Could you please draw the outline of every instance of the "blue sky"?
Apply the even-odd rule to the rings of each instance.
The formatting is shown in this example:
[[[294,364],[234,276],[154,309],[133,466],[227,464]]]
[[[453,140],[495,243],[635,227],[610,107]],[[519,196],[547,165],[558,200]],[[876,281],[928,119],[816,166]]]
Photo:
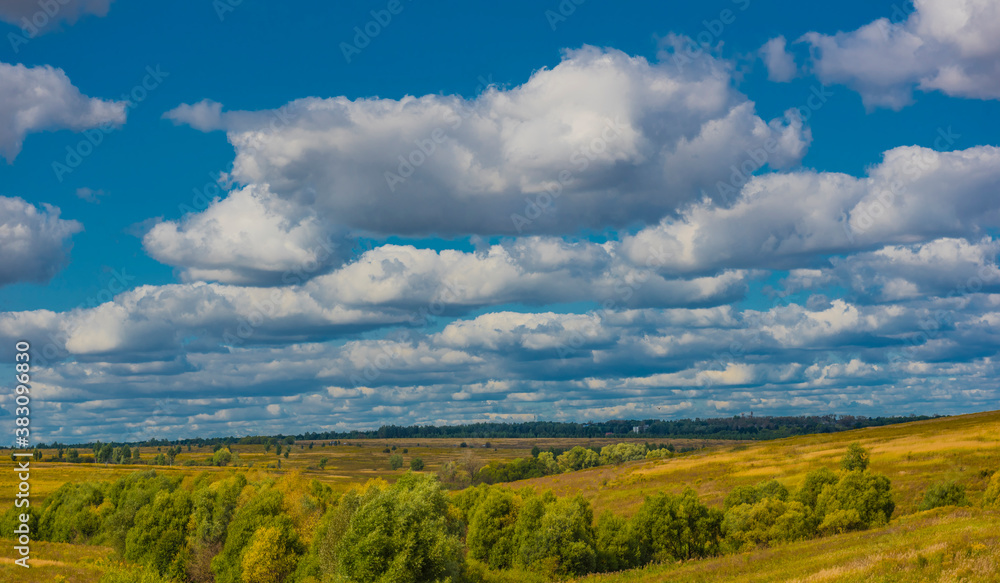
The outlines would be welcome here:
[[[0,13],[0,244],[0,358],[10,364],[15,340],[30,340],[38,353],[36,434],[45,441],[234,434],[461,421],[727,415],[743,412],[891,414],[961,412],[995,408],[998,186],[999,8],[983,0],[817,4],[761,1],[578,3],[262,2],[143,3],[127,0],[70,0],[50,17],[37,0],[16,0]],[[45,25],[38,31],[21,29],[25,18]],[[532,203],[548,207],[534,218]]]

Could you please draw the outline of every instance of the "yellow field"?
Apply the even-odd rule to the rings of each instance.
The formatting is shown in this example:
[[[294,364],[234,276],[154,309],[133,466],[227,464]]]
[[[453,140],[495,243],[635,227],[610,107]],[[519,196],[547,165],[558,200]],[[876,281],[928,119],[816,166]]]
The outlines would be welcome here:
[[[307,440],[293,445],[288,458],[276,456],[273,448],[266,454],[264,445],[234,445],[229,448],[246,464],[278,474],[299,469],[307,479],[317,479],[340,491],[346,490],[351,484],[361,483],[373,478],[383,478],[391,481],[405,470],[412,458],[418,457],[425,462],[425,471],[435,472],[445,463],[459,460],[470,453],[484,463],[498,459],[510,459],[529,456],[532,448],[570,448],[576,445],[599,447],[618,442],[644,442],[646,439],[610,438],[580,439],[394,439],[346,441],[336,446],[327,445],[329,441],[315,441],[311,450]],[[151,468],[169,475],[195,476],[202,472],[231,472],[234,467],[184,466],[186,460],[206,460],[212,456],[212,447],[193,448],[190,453],[185,446],[171,466],[95,464],[44,461],[31,463],[31,496],[34,503],[39,503],[64,483],[113,480],[123,474]],[[0,453],[0,508],[6,509],[12,504],[18,481],[14,463],[7,450]],[[677,447],[717,447],[723,441],[672,439],[658,439],[665,443],[669,441]],[[395,446],[404,459],[404,470],[391,471],[388,460],[390,454],[382,451]],[[148,461],[168,448],[142,447],[140,459]],[[55,450],[43,450],[46,460],[55,455]],[[322,458],[329,459],[324,469],[318,469]],[[464,440],[468,448],[459,447]],[[80,450],[81,455],[92,453]]]
[[[637,509],[645,496],[660,491],[680,493],[686,486],[695,489],[707,504],[720,506],[726,493],[735,487],[775,478],[790,488],[797,486],[808,471],[823,466],[836,469],[847,445],[856,440],[871,451],[871,470],[890,477],[897,506],[895,516],[914,513],[926,487],[938,481],[955,480],[967,487],[970,499],[975,503],[990,479],[979,471],[1000,470],[1000,411],[996,411],[830,434],[821,434],[766,441],[715,446],[674,459],[631,463],[615,467],[604,467],[519,482],[511,486],[531,485],[543,490],[552,489],[557,495],[571,495],[579,492],[591,501],[597,513],[605,509],[627,514]]]
[[[94,583],[99,579],[111,562],[109,558],[112,549],[105,547],[32,541],[31,546],[32,551],[30,562],[31,567],[27,569],[15,564],[12,555],[15,542],[9,539],[0,538],[0,546],[6,550],[0,558],[0,583]]]

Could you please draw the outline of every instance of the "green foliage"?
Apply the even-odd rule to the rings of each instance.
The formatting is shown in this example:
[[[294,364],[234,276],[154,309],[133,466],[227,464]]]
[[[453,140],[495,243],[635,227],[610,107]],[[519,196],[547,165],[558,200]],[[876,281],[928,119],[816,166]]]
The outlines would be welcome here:
[[[402,455],[398,454],[394,454],[389,456],[389,465],[392,470],[397,470],[402,468],[404,461]]]
[[[410,463],[410,469],[415,472],[420,471],[424,469],[424,461],[420,458],[413,458]]]
[[[991,508],[1000,509],[1000,472],[994,472],[990,481],[984,493],[982,502],[984,507]]]
[[[813,534],[814,530],[810,522],[808,509],[799,501],[788,502],[775,497],[766,497],[753,504],[744,503],[727,510],[722,526],[728,546],[734,550],[741,550],[780,541],[792,541],[807,538]]]
[[[140,510],[151,503],[159,491],[172,492],[179,486],[182,477],[169,478],[159,475],[155,471],[149,470],[122,476],[108,487],[106,497],[114,509],[102,522],[100,542],[108,543],[122,556],[126,556],[126,540],[129,532],[135,524],[136,517]]]
[[[870,456],[868,451],[857,442],[853,442],[848,447],[841,461],[841,468],[848,472],[867,469],[870,461]]]
[[[824,486],[836,484],[839,479],[835,473],[828,468],[824,467],[807,473],[805,479],[796,494],[796,499],[810,509],[815,509],[818,498]]]
[[[562,454],[557,457],[557,461],[559,466],[562,471],[575,471],[600,465],[600,455],[594,451],[580,446],[576,446],[569,451]]]
[[[38,539],[58,542],[83,543],[90,541],[100,530],[100,519],[97,508],[103,501],[104,493],[101,485],[92,483],[65,483],[45,500],[38,515],[37,535]],[[18,510],[18,515],[25,510]]]
[[[223,447],[214,453],[211,460],[212,465],[219,466],[227,466],[232,460],[233,456],[229,448]]]
[[[918,510],[926,510],[946,506],[967,506],[970,504],[966,495],[966,490],[964,486],[952,481],[950,482],[944,482],[935,484],[928,488],[920,505]]]
[[[891,487],[890,482],[885,476],[864,471],[854,470],[843,474],[836,484],[824,486],[817,499],[816,514],[821,520],[818,528],[822,533],[843,532],[887,524],[896,506],[890,492]]]
[[[601,572],[618,571],[632,568],[638,565],[636,538],[631,528],[631,523],[625,518],[606,510],[598,519],[595,528],[595,543],[597,551],[596,564],[596,571]]]
[[[638,564],[675,559],[689,559],[717,554],[722,533],[721,529],[723,513],[715,509],[711,509],[702,504],[693,490],[687,488],[681,497],[662,493],[647,498],[633,519],[633,526],[636,536]]]
[[[629,461],[646,459],[647,448],[643,444],[629,443],[619,443],[603,447],[600,454],[600,462],[602,465],[609,464],[619,464]]]
[[[594,571],[596,564],[596,552],[593,527],[593,513],[588,501],[579,496],[569,499],[560,499],[546,508],[540,523],[540,528],[524,541],[533,552],[534,558],[527,564],[539,567],[558,576],[582,575]]]
[[[183,559],[179,556],[186,539],[187,527],[193,506],[191,496],[187,491],[179,489],[172,492],[164,491],[157,492],[152,503],[141,508],[135,516],[135,525],[127,532],[124,558],[149,567],[160,574],[168,574],[174,576],[182,576],[184,571]]]
[[[762,482],[754,486],[749,486],[745,485],[734,488],[726,497],[724,501],[724,510],[728,511],[732,508],[745,504],[749,505],[753,505],[765,499],[774,499],[782,501],[787,501],[789,494],[787,488],[775,480],[771,480],[766,482]]]
[[[295,561],[304,550],[294,530],[291,518],[283,510],[283,494],[273,487],[264,486],[243,505],[238,507],[228,527],[225,542],[220,553],[211,560],[211,568],[217,583],[243,583],[243,555],[253,540],[254,535],[258,530],[266,528],[276,528],[288,539],[291,550],[290,555]]]
[[[334,555],[327,558],[326,567],[345,580],[361,583],[408,583],[444,581],[457,576],[460,571],[462,550],[459,521],[448,510],[448,500],[439,483],[430,476],[408,473],[391,486],[370,485],[367,493],[340,502],[345,508],[334,511],[325,537],[328,544],[334,543]]]
[[[295,532],[273,525],[261,528],[254,532],[248,545],[242,556],[242,570],[241,583],[282,583],[295,568],[299,546]]]
[[[511,491],[497,488],[490,490],[483,500],[477,505],[469,523],[467,538],[467,544],[470,556],[484,562],[494,569],[510,568],[514,562],[515,550],[515,529],[520,501]]]

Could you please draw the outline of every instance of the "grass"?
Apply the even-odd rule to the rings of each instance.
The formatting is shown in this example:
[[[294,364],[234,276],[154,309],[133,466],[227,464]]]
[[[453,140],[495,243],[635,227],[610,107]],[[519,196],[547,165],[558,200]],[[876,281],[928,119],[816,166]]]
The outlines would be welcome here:
[[[96,583],[111,564],[108,558],[112,549],[105,547],[31,541],[31,550],[30,569],[14,564],[15,558],[13,548],[16,544],[13,540],[0,538],[0,546],[8,550],[0,559],[0,581],[24,583]]]
[[[332,447],[329,441],[315,441],[311,450],[308,441],[297,442],[292,448],[288,458],[276,456],[273,448],[267,453],[263,445],[233,445],[230,450],[239,455],[244,464],[253,464],[253,468],[280,474],[290,471],[301,471],[306,479],[317,479],[340,491],[373,478],[381,478],[392,481],[404,472],[412,458],[419,457],[425,462],[425,471],[435,472],[446,462],[459,460],[470,451],[484,463],[498,459],[509,460],[530,455],[532,447],[568,449],[576,445],[597,447],[622,442],[643,442],[647,440],[634,438],[595,438],[589,439],[414,439],[351,440]],[[46,461],[31,461],[31,492],[33,503],[39,503],[64,483],[113,480],[121,475],[151,468],[169,475],[182,475],[190,479],[204,471],[223,474],[232,471],[232,467],[184,466],[186,460],[204,461],[212,456],[212,447],[194,448],[189,452],[185,446],[173,466],[78,464],[48,460],[56,455],[55,449],[42,450]],[[12,504],[18,483],[15,463],[6,452],[0,452],[0,508],[6,509]],[[714,447],[723,442],[717,440],[662,439],[654,441],[670,442],[677,447]],[[388,459],[391,453],[401,453],[404,458],[404,469],[396,471],[390,469]],[[141,460],[149,461],[168,448],[141,447]],[[318,468],[323,457],[329,459],[324,469]],[[396,451],[382,452],[395,445]],[[459,447],[464,440],[468,448]],[[81,455],[92,453],[80,450]]]
[[[801,436],[763,442],[717,445],[687,455],[666,460],[632,462],[615,467],[602,467],[519,482],[511,486],[531,485],[542,490],[551,489],[558,495],[582,494],[592,502],[597,513],[607,508],[626,515],[634,512],[646,496],[659,491],[676,492],[691,486],[708,504],[720,506],[725,495],[736,486],[753,484],[774,478],[791,488],[798,486],[808,471],[824,466],[835,470],[848,444],[856,440],[871,451],[871,469],[890,477],[897,506],[896,516],[915,512],[927,488],[936,482],[955,481],[966,486],[970,501],[976,503],[989,481],[988,472],[1000,469],[1000,411],[996,411],[836,433]]]
[[[577,583],[647,583],[667,581],[674,583],[721,583],[753,581],[757,583],[787,582],[816,583],[826,582],[857,583],[950,581],[987,582],[996,581],[1000,568],[1000,533],[995,526],[1000,513],[975,509],[948,507],[906,516],[883,528],[805,541],[738,554],[671,565],[659,565],[620,573],[596,575],[578,579]]]

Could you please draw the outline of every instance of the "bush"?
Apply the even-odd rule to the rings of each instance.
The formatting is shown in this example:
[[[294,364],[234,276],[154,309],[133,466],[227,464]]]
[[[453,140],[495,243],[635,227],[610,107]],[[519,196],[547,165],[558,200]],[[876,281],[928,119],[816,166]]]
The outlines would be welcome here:
[[[662,493],[648,497],[632,520],[632,527],[635,532],[637,547],[636,556],[639,564],[645,564],[652,561],[683,560],[713,555],[718,552],[722,531],[723,513],[715,509],[710,509],[702,504],[693,490],[687,489],[680,497]]]
[[[423,470],[425,466],[423,460],[420,458],[413,458],[410,463],[410,470],[415,472]]]
[[[403,465],[404,461],[402,455],[398,454],[394,454],[389,456],[389,465],[392,470],[396,470],[400,469]]]
[[[438,483],[432,477],[408,473],[391,486],[374,483],[365,492],[342,501],[332,513],[324,546],[333,546],[333,551],[326,564],[334,579],[366,583],[398,581],[423,582],[443,581],[450,577],[455,580],[461,570],[462,544],[460,538],[461,525],[453,514],[448,511],[448,499]]]
[[[630,461],[645,459],[647,451],[645,445],[630,443],[620,443],[603,447],[600,456],[600,462],[602,465],[611,464],[618,464]]]
[[[152,503],[141,508],[135,518],[135,524],[127,533],[125,547],[125,559],[145,565],[160,574],[178,577],[184,574],[184,564],[180,553],[184,545],[192,507],[191,495],[186,491],[179,489],[172,492],[161,491],[157,493]]]
[[[495,569],[502,569],[511,567],[514,561],[515,549],[515,528],[520,502],[512,491],[496,488],[490,490],[483,500],[477,504],[469,522],[467,537],[467,544],[470,556],[483,562]]]
[[[561,578],[572,575],[581,575],[595,571],[597,554],[595,546],[593,524],[593,513],[588,501],[580,496],[570,499],[561,499],[549,504],[543,504],[544,510],[537,528],[521,530],[524,535],[521,545],[520,560],[527,566],[539,569]],[[535,519],[529,522],[536,522],[538,504],[533,504],[535,511]]]
[[[766,497],[753,505],[744,503],[730,509],[726,512],[722,527],[728,547],[736,551],[780,541],[791,541],[807,538],[813,534],[807,508],[799,501],[787,502],[775,497]]]
[[[573,471],[593,467],[600,465],[600,456],[592,450],[580,446],[576,446],[569,451],[560,455],[556,458],[559,466],[562,471]]]
[[[870,461],[869,451],[862,447],[857,441],[849,445],[841,461],[841,467],[847,472],[867,469]]]
[[[966,496],[966,491],[965,487],[953,482],[945,482],[932,485],[925,493],[923,500],[919,507],[919,510],[926,510],[946,506],[968,506],[969,502]]]
[[[815,509],[818,497],[824,486],[836,484],[839,480],[836,474],[828,468],[823,468],[808,472],[803,483],[800,487],[796,494],[796,499],[810,509]]]
[[[1000,472],[994,472],[992,477],[984,493],[983,500],[983,505],[988,508],[993,508],[1000,509]]]
[[[816,514],[820,522],[819,529],[824,532],[842,532],[887,524],[896,506],[891,495],[891,483],[885,476],[864,471],[853,471],[843,474],[836,484],[824,486],[817,499]]]

